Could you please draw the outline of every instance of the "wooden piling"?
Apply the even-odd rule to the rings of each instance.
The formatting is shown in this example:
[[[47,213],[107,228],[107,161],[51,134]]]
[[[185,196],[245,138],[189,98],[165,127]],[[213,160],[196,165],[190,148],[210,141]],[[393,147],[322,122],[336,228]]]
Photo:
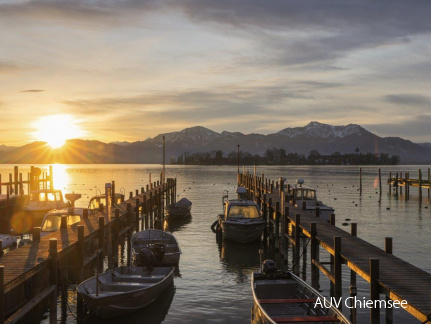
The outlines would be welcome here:
[[[359,188],[360,186],[359,190],[360,188],[360,197],[362,197],[362,168],[360,168],[359,173],[360,183]]]
[[[335,226],[335,214],[330,214],[330,224],[334,226]]]
[[[389,179],[390,181],[388,183],[389,196],[391,196],[392,192],[392,181],[391,183],[392,177],[392,172],[389,172]]]
[[[393,309],[390,307],[386,307],[385,311],[386,311],[385,317],[386,319],[386,324],[392,324],[393,322]],[[393,243],[392,237],[385,237],[385,253],[390,254],[392,254],[392,241]],[[387,293],[385,297],[386,302],[387,304],[390,299]]]
[[[103,272],[103,266],[104,254],[103,252],[105,244],[104,239],[104,231],[105,219],[103,216],[99,216],[98,220],[99,220],[98,236],[99,244],[99,250],[100,258],[98,259],[99,261],[97,266],[100,274],[101,273]]]
[[[317,234],[317,230],[316,223],[310,223],[310,247],[311,279],[311,284],[313,288],[318,289],[319,287],[319,270],[318,268],[313,261],[313,260],[318,261],[319,259],[319,246],[318,242],[316,238]]]
[[[421,202],[422,198],[422,173],[420,168],[418,172],[419,180],[419,199]]]
[[[34,227],[33,230],[33,241],[36,242],[40,241],[40,239],[41,227]]]
[[[381,198],[382,194],[382,183],[381,172],[381,168],[378,169],[379,183],[379,195]],[[379,201],[380,203],[380,200]]]
[[[374,301],[379,300],[380,289],[379,284],[379,259],[373,258],[369,258],[370,278],[370,300]],[[379,303],[375,303],[374,307],[370,308],[370,324],[380,324],[380,310]]]
[[[139,211],[140,207],[140,199],[135,199],[135,227],[136,231],[139,231],[139,223],[140,215]]]
[[[4,266],[2,265],[0,265],[0,324],[3,324],[5,319],[5,303],[4,284]]]
[[[50,313],[49,320],[50,324],[57,324],[57,261],[58,257],[57,248],[57,239],[53,238],[49,240],[49,253],[50,263],[49,280],[50,286],[54,286],[54,290],[51,294],[49,298],[50,309]]]
[[[342,268],[341,247],[341,237],[338,236],[333,238],[334,240],[334,275],[335,283],[334,281],[335,289],[335,297],[337,300],[342,297]],[[339,309],[342,310],[342,303],[339,304]]]
[[[295,217],[295,235],[294,240],[295,238],[295,244],[294,257],[295,261],[294,262],[295,266],[293,270],[296,275],[299,275],[299,267],[300,261],[299,263],[300,249],[300,232],[301,234],[300,221],[301,216],[300,214],[296,214]]]

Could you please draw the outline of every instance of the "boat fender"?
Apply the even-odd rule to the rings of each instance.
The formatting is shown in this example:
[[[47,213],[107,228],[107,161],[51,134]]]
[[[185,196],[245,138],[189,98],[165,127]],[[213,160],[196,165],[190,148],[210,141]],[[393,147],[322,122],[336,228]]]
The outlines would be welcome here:
[[[211,226],[211,231],[212,229],[213,233],[216,233],[216,225],[218,224],[218,220],[216,220]]]

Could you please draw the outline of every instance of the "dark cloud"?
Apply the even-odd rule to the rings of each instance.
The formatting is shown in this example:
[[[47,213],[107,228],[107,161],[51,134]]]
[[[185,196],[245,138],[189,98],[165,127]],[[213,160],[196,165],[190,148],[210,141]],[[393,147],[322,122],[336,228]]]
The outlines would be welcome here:
[[[427,114],[421,114],[423,115],[412,116],[414,117],[404,119],[400,122],[396,123],[386,123],[376,124],[362,125],[366,128],[371,131],[377,132],[379,134],[383,136],[396,136],[405,137],[413,139],[422,137],[423,138],[425,137],[429,138],[430,133],[431,115]]]
[[[391,103],[400,105],[413,106],[427,107],[431,107],[431,98],[426,96],[414,94],[402,94],[398,95],[388,95],[384,97],[384,100]]]
[[[23,90],[19,92],[26,93],[35,93],[42,92],[45,90],[37,89],[31,89],[27,90]]]

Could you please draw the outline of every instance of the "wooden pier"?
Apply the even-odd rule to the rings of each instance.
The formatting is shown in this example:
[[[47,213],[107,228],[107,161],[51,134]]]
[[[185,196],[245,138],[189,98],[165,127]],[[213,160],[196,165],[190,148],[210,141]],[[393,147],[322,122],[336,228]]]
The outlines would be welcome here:
[[[50,323],[57,323],[57,296],[58,284],[64,281],[75,281],[79,284],[84,278],[85,269],[91,269],[96,263],[100,273],[103,269],[103,262],[108,262],[108,268],[119,266],[119,248],[127,239],[127,264],[131,262],[130,238],[133,230],[137,230],[163,226],[164,218],[164,203],[168,204],[176,200],[176,179],[168,179],[165,183],[156,182],[129,194],[129,199],[117,205],[101,208],[99,213],[91,215],[84,211],[84,219],[78,223],[68,227],[64,221],[60,230],[44,237],[40,238],[40,228],[34,228],[33,243],[13,250],[0,258],[0,323],[10,323],[36,321],[48,305],[50,310]],[[77,318],[78,322],[83,322],[85,314],[82,300],[78,295],[78,311]],[[112,189],[115,193],[115,182]]]
[[[418,178],[410,178],[410,172],[398,172],[394,173],[390,172],[389,177],[387,181],[389,188],[389,194],[392,195],[392,189],[394,189],[397,197],[399,193],[402,194],[402,188],[405,188],[405,200],[408,200],[410,195],[410,187],[418,187],[418,195],[421,202],[423,195],[423,189],[427,189],[427,196],[430,200],[431,178],[431,169],[428,167],[427,174],[427,179],[424,178],[423,173],[421,169],[418,170]]]
[[[345,264],[351,271],[350,279],[352,288],[356,287],[357,274],[370,283],[370,300],[381,300],[380,295],[384,296],[383,299],[401,302],[405,300],[407,304],[405,310],[422,322],[430,319],[431,307],[430,295],[431,291],[431,274],[416,267],[392,255],[392,238],[385,238],[385,251],[357,237],[357,224],[352,222],[350,234],[335,225],[335,215],[331,215],[329,223],[319,218],[319,210],[316,208],[316,216],[305,212],[306,206],[293,206],[288,200],[283,189],[283,182],[281,178],[275,182],[264,178],[264,173],[260,177],[248,174],[238,174],[238,185],[246,187],[249,197],[253,199],[260,204],[265,218],[271,231],[264,235],[265,244],[268,244],[268,234],[275,234],[275,245],[286,260],[289,245],[292,244],[293,254],[294,273],[299,274],[299,263],[301,248],[301,241],[309,239],[310,249],[311,277],[312,286],[317,288],[319,279],[319,271],[326,275],[331,281],[331,297],[341,297],[342,287],[342,268]],[[380,323],[380,308],[370,308],[370,323]],[[319,252],[321,248],[329,253],[330,262],[320,262]],[[393,316],[392,309],[386,308],[386,323],[393,323]],[[303,241],[303,262],[305,262],[307,246]],[[354,296],[354,291],[349,297]]]

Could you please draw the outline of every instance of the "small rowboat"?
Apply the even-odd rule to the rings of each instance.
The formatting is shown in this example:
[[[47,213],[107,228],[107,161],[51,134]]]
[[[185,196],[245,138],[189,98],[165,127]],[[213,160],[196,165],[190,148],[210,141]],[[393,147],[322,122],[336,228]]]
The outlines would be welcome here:
[[[145,253],[141,253],[151,251],[154,255],[157,266],[177,266],[179,263],[181,254],[182,254],[179,244],[175,236],[170,233],[161,230],[153,229],[143,230],[132,235],[131,239],[132,253],[135,265],[140,266],[148,266]]]
[[[169,205],[166,209],[166,219],[169,220],[175,220],[182,219],[187,217],[191,215],[191,210],[192,202],[186,198],[182,198],[182,199],[175,203]]]
[[[350,321],[335,307],[329,304],[320,293],[310,286],[304,281],[290,272],[282,272],[276,270],[274,261],[270,260],[265,260],[264,265],[264,271],[261,273],[253,272],[251,283],[255,305],[252,312],[252,324],[296,323],[339,323],[350,324]],[[319,299],[321,303],[316,303]]]
[[[172,285],[174,276],[174,268],[170,267],[155,267],[151,271],[146,268],[122,266],[118,268],[108,271],[98,276],[90,278],[78,285],[77,289],[78,293],[83,299],[86,305],[92,310],[96,312],[99,317],[104,318],[110,318],[120,316],[137,310],[145,307],[150,304],[163,292]]]

